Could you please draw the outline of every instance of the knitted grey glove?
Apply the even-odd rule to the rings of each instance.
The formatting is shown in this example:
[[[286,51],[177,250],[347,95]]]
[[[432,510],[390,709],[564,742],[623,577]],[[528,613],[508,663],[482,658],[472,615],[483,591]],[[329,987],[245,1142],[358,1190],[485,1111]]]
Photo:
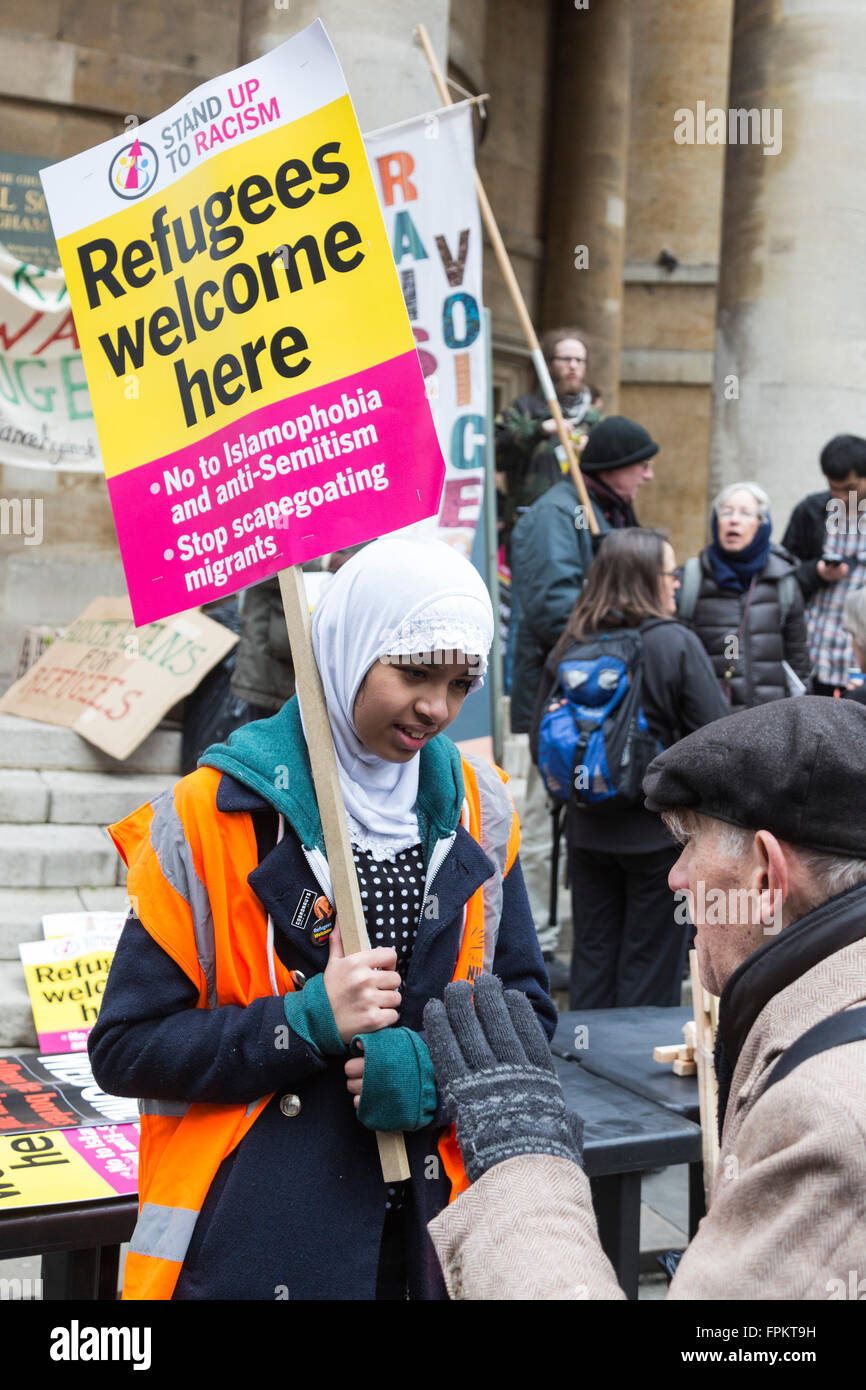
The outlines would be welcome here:
[[[467,1174],[473,1183],[492,1166],[521,1154],[549,1154],[582,1163],[582,1122],[578,1117],[568,1116],[546,1039],[528,998],[516,991],[505,991],[496,977],[485,973],[476,980],[474,992],[466,980],[447,985],[444,1003],[432,999],[423,1010],[426,1039],[435,1068],[438,1088],[455,1127]]]

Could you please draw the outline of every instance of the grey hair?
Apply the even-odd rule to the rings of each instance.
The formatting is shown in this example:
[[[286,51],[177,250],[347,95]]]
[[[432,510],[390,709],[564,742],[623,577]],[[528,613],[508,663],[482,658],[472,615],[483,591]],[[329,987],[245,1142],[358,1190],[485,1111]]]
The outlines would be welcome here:
[[[866,881],[866,860],[819,851],[786,842],[812,880],[816,893],[814,906]],[[690,810],[662,812],[662,819],[674,838],[683,843],[698,830],[716,829],[718,833],[718,846],[722,853],[734,859],[742,858],[748,850],[755,832]]]
[[[860,647],[866,649],[866,586],[848,592],[844,602],[844,626]]]
[[[735,491],[746,490],[752,494],[759,508],[759,521],[763,522],[767,520],[770,508],[770,497],[757,483],[750,481],[744,481],[731,484],[721,490],[714,500],[712,510],[715,514]]]

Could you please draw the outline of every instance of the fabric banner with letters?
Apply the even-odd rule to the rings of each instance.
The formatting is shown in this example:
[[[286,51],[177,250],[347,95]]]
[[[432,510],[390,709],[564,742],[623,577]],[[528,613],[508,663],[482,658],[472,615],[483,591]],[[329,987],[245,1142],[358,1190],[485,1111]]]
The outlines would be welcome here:
[[[471,103],[462,103],[364,136],[409,314],[446,467],[446,477],[438,516],[412,526],[413,533],[435,535],[470,556],[481,511],[484,470],[484,439],[487,398],[482,307],[482,241],[474,177],[475,171]]]
[[[49,270],[24,263],[0,243],[0,464],[56,471],[102,472],[102,462],[79,343],[68,297],[65,278],[60,268]]]

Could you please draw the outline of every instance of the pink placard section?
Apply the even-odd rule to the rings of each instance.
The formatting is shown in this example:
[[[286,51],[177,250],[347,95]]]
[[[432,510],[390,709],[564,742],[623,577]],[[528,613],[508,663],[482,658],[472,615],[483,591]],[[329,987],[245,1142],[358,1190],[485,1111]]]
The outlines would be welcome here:
[[[139,1127],[133,1123],[72,1129],[63,1132],[65,1139],[75,1151],[82,1155],[93,1170],[119,1195],[135,1194],[138,1186],[138,1157]]]
[[[90,1028],[82,1030],[75,1030],[38,1034],[38,1042],[40,1051],[44,1053],[67,1053],[87,1050],[87,1040]]]
[[[138,626],[225,596],[287,567],[390,532],[437,513],[445,470],[415,350],[394,359],[252,413],[191,446],[107,480],[135,621]]]

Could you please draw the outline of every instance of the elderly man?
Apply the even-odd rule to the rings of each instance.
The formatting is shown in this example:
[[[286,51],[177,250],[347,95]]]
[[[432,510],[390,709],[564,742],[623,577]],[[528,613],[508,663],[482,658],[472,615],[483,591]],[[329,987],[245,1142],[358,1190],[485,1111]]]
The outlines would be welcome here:
[[[758,706],[704,727],[657,757],[643,782],[648,801],[684,845],[668,881],[695,905],[699,970],[706,989],[721,995],[716,1057],[722,1148],[709,1210],[678,1268],[668,1293],[671,1299],[830,1299],[847,1290],[852,1270],[866,1276],[866,935],[866,832],[860,812],[866,768],[866,710],[853,702],[806,697]],[[452,1298],[623,1298],[599,1240],[586,1176],[545,1046],[525,1000],[483,975],[476,985],[473,1011],[468,984],[448,986],[445,1004],[429,1003],[424,1021],[441,1093],[453,1113],[471,1186],[429,1228]]]

